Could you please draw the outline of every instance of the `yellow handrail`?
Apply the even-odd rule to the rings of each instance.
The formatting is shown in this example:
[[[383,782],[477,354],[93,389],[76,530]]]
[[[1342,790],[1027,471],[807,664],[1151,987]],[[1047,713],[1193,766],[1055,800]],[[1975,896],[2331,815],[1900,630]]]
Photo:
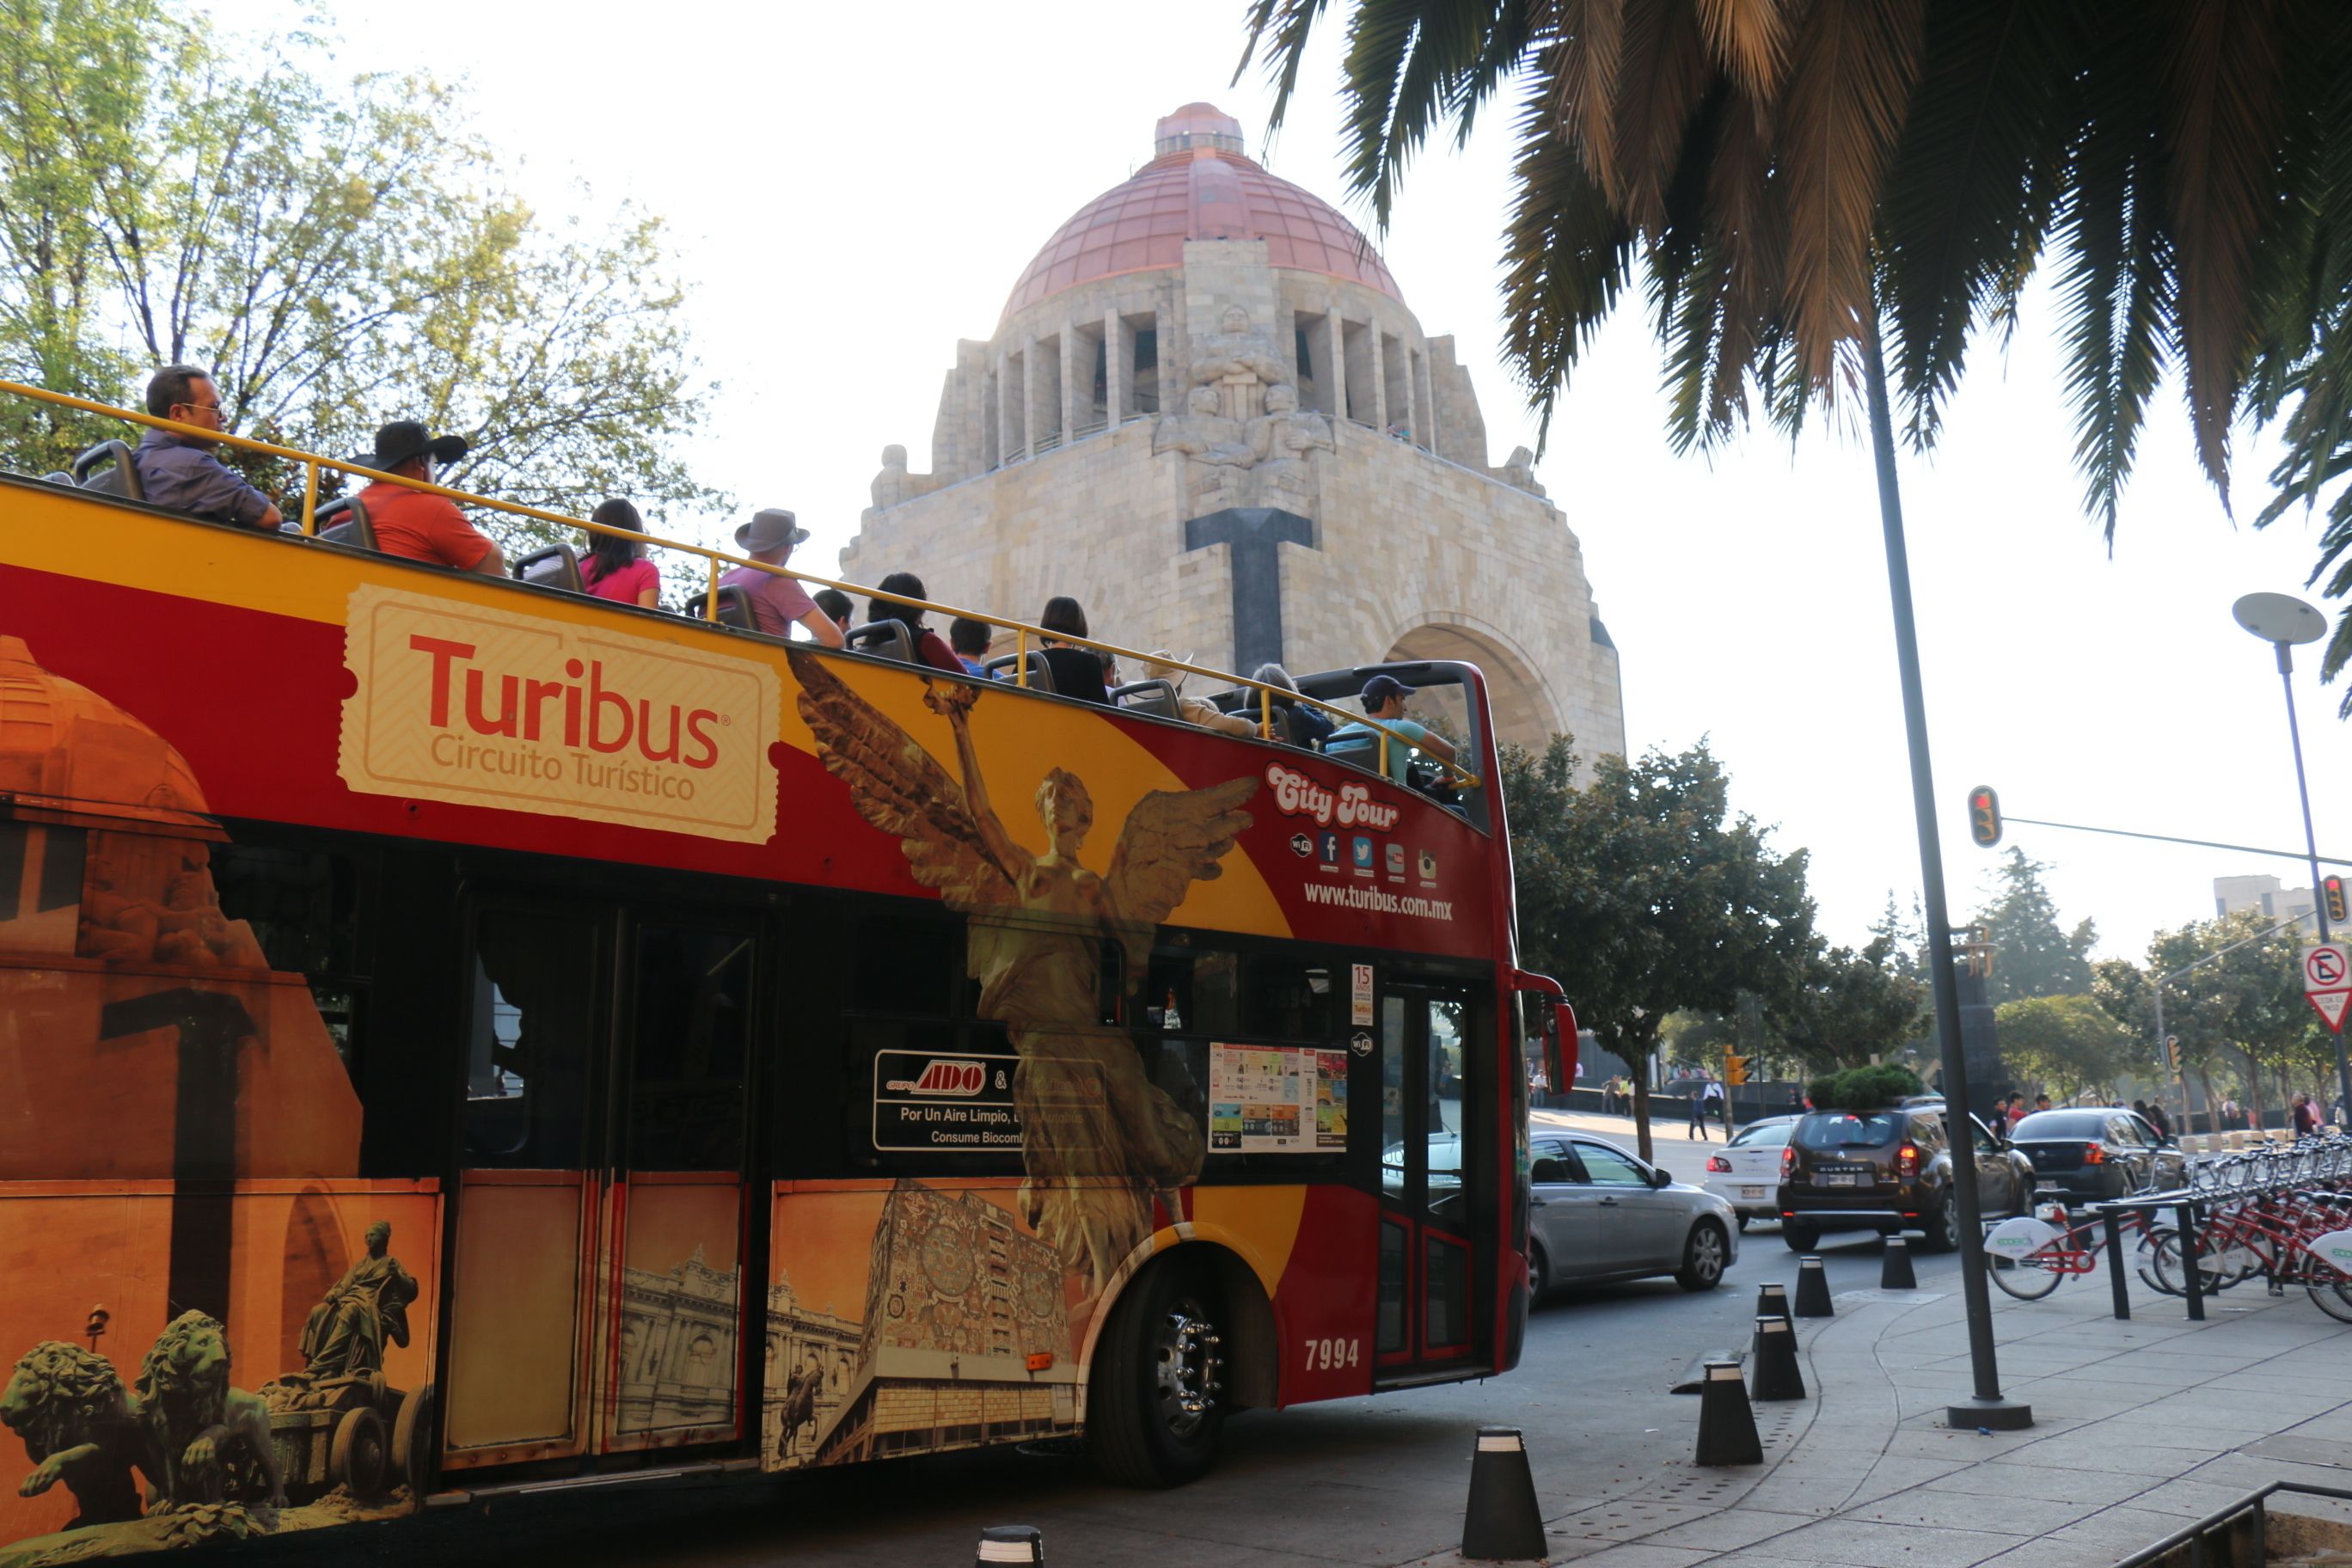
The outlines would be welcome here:
[[[608,534],[704,558],[709,567],[705,616],[716,621],[719,578],[726,567],[749,567],[782,577],[1015,631],[1017,654],[1015,685],[1026,689],[1029,638],[1079,647],[1224,682],[1259,693],[1261,737],[1271,738],[1271,710],[1276,698],[1315,708],[1345,723],[1360,723],[1378,732],[1380,773],[1386,775],[1390,741],[1410,747],[1412,741],[1384,723],[1302,693],[1227,672],[979,612],[886,592],[761,562],[702,545],[616,527],[483,496],[222,431],[179,422],[0,378],[0,392],[276,457],[306,467],[303,533],[314,533],[319,467],[432,494],[457,502],[592,533]],[[1458,762],[1430,754],[1430,759],[1465,787],[1478,788],[1483,781]]]

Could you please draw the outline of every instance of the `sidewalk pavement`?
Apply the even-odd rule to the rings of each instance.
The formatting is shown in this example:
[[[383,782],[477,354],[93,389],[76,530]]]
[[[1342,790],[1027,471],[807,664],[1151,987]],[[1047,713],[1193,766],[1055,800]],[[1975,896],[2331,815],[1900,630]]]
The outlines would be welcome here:
[[[1537,1472],[1554,1561],[1589,1568],[1811,1568],[1815,1565],[2037,1568],[2107,1563],[2277,1479],[2352,1487],[2352,1330],[2325,1316],[2300,1288],[2271,1300],[2253,1280],[2208,1301],[2208,1321],[2187,1322],[2183,1304],[2133,1280],[2133,1320],[2115,1321],[2104,1276],[2070,1279],[2037,1303],[1993,1295],[1993,1320],[2004,1394],[2032,1404],[2035,1426],[2019,1433],[1950,1428],[1945,1407],[1973,1394],[1959,1292],[1853,1290],[1836,1298],[1834,1319],[1798,1321],[1809,1400],[1755,1406],[1767,1458],[1760,1466],[1702,1470],[1693,1465],[1698,1401],[1686,1398],[1678,1455],[1642,1464],[1596,1502],[1590,1474],[1570,1482],[1539,1458]],[[2284,1511],[2352,1522],[2352,1508],[2291,1494],[2275,1500]],[[1531,1449],[1569,1442],[1566,1433],[1528,1432]]]

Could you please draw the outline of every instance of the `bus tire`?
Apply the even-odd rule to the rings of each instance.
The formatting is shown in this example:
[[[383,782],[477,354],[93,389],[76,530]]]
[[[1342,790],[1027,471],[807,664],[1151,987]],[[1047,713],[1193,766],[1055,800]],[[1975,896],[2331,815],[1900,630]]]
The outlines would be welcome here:
[[[1143,1272],[1114,1309],[1114,1315],[1098,1344],[1090,1377],[1087,1429],[1089,1453],[1099,1474],[1117,1484],[1164,1489],[1194,1479],[1207,1469],[1213,1457],[1224,1409],[1223,1308],[1207,1270],[1172,1258]]]

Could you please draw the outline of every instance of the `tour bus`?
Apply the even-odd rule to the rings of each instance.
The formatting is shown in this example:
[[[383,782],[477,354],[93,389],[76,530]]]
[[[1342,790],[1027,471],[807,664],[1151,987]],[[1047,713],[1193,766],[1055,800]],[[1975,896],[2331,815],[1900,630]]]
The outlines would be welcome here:
[[[352,510],[317,506],[320,468],[381,475],[230,437],[303,466],[300,522],[264,534],[145,505],[125,443],[105,442],[59,476],[0,476],[0,1364],[16,1356],[0,1408],[0,1562],[95,1557],[460,1507],[520,1489],[783,1471],[1011,1442],[1081,1437],[1110,1477],[1164,1486],[1202,1471],[1228,1414],[1502,1373],[1518,1360],[1526,1311],[1528,1053],[1570,1082],[1574,1035],[1557,985],[1513,965],[1511,878],[1484,682],[1465,664],[1390,666],[1465,742],[1428,792],[1280,742],[1273,692],[1233,680],[1256,734],[1229,737],[1178,721],[1165,687],[1139,682],[1108,708],[1053,695],[1031,626],[996,616],[1003,679],[940,675],[876,636],[837,652],[730,626],[718,552],[670,546],[709,574],[685,615],[588,598],[563,548],[493,580],[375,553]],[[145,416],[5,383],[0,394],[116,415],[135,440]],[[1353,694],[1369,668],[1304,680],[1307,701]]]

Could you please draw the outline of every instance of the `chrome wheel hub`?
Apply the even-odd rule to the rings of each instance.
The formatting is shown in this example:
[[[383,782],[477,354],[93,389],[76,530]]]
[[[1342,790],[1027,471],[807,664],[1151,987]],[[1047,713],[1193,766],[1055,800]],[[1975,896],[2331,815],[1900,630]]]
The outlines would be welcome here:
[[[1697,1232],[1693,1244],[1693,1260],[1696,1271],[1701,1278],[1710,1279],[1719,1277],[1723,1269],[1724,1245],[1718,1234],[1710,1227]]]
[[[1221,1336],[1199,1302],[1188,1298],[1174,1303],[1160,1325],[1154,1350],[1156,1391],[1163,1421],[1171,1434],[1180,1438],[1189,1437],[1213,1412],[1222,1393],[1223,1363]]]

